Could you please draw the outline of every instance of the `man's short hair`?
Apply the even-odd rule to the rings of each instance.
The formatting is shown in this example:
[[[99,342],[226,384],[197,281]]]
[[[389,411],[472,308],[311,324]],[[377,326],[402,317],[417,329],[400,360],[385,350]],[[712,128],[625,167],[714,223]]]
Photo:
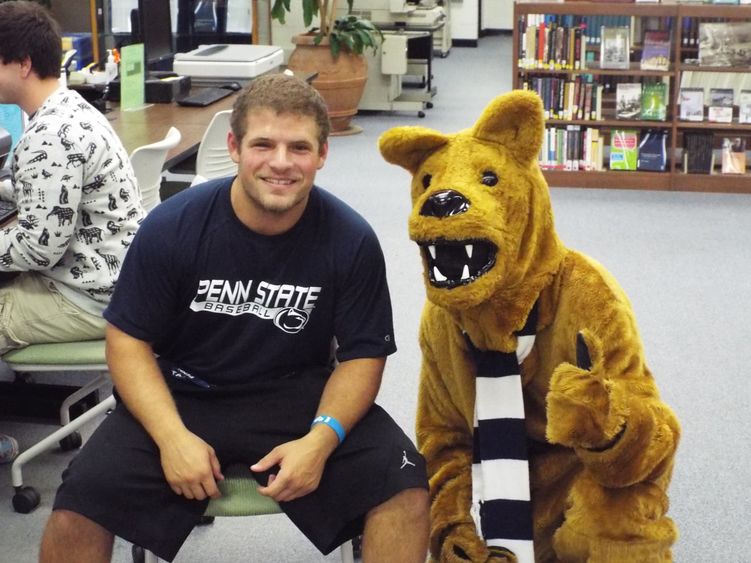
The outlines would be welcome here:
[[[287,113],[312,117],[317,124],[318,132],[319,150],[323,147],[329,135],[330,127],[326,104],[316,89],[302,79],[282,73],[263,76],[252,80],[246,88],[242,91],[234,104],[231,119],[231,129],[238,142],[242,141],[246,131],[247,115],[255,109],[270,109],[279,114]]]
[[[33,71],[41,78],[56,78],[60,76],[62,53],[60,27],[43,6],[33,1],[10,1],[0,3],[0,59],[3,63],[22,62],[29,56]]]

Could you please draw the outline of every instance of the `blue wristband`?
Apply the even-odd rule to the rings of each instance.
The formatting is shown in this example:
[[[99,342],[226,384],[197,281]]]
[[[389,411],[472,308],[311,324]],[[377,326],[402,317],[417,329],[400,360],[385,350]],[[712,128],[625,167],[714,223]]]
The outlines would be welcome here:
[[[312,421],[311,428],[317,424],[324,424],[330,427],[337,435],[340,445],[344,440],[346,435],[345,431],[343,427],[339,422],[339,421],[332,417],[327,415],[319,415]]]

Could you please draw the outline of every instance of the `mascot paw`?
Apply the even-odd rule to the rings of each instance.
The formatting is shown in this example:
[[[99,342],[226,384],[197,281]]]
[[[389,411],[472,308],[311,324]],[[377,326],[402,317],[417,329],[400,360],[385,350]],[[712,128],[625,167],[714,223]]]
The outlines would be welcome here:
[[[483,563],[487,561],[505,561],[502,559],[491,559],[491,555],[483,540],[477,536],[474,526],[464,525],[460,525],[453,528],[451,532],[446,537],[441,547],[440,563],[465,563],[469,561],[476,563]]]
[[[464,549],[457,544],[452,542],[449,545],[448,541],[444,546],[441,556],[440,563],[464,563],[468,562],[487,563],[517,563],[518,560],[514,554],[506,550],[496,550],[492,548],[488,553],[486,550],[487,556],[479,556],[479,558],[471,558]]]
[[[624,416],[615,412],[610,390],[612,386],[605,372],[602,348],[599,339],[585,331],[577,334],[576,350],[577,366],[567,363],[560,364],[553,372],[547,397],[547,438],[550,442],[572,447],[599,450],[607,449],[615,443],[624,429]]]

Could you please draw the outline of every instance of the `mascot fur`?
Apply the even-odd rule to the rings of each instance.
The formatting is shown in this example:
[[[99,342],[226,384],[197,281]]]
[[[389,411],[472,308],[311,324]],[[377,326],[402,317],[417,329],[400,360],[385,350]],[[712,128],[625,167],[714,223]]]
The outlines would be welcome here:
[[[492,101],[473,128],[451,135],[416,126],[389,129],[378,142],[385,160],[412,173],[409,235],[421,248],[427,297],[420,328],[422,363],[417,423],[417,442],[428,463],[432,503],[430,552],[433,561],[518,561],[513,552],[490,549],[477,530],[469,508],[472,502],[473,427],[476,368],[466,340],[477,349],[506,352],[516,351],[517,335],[537,302],[536,340],[520,367],[529,461],[529,486],[535,561],[668,562],[678,531],[669,516],[667,491],[680,432],[675,415],[662,401],[647,365],[630,302],[611,274],[591,258],[565,247],[555,233],[548,188],[536,161],[545,129],[541,100],[532,92],[514,91]],[[467,244],[474,247],[472,259],[460,252]]]

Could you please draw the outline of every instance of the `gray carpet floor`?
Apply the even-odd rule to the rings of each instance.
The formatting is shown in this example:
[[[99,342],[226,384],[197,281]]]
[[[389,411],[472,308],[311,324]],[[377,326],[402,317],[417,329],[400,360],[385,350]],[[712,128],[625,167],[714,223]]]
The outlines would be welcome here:
[[[749,402],[751,300],[748,296],[751,274],[751,195],[740,195],[556,188],[551,191],[559,235],[568,246],[586,252],[608,267],[627,291],[637,315],[649,365],[665,400],[674,408],[684,428],[671,489],[671,513],[682,533],[674,552],[676,562],[749,562],[747,538],[751,535],[751,509],[744,495],[751,481],[751,408]],[[418,249],[408,240],[406,223],[410,207],[407,172],[384,163],[376,150],[376,139],[389,127],[410,124],[451,132],[470,127],[492,97],[511,89],[511,41],[509,36],[481,38],[478,48],[453,48],[448,58],[435,60],[434,72],[438,95],[424,120],[409,112],[360,114],[355,120],[364,133],[332,139],[329,159],[318,177],[319,182],[361,211],[378,233],[385,253],[395,313],[398,353],[390,358],[379,401],[412,436],[420,354],[416,339],[419,317],[424,295]],[[182,563],[225,562],[304,562],[338,560],[338,555],[323,557],[281,515],[250,519],[218,519],[213,526],[197,528],[175,560]],[[37,546],[61,472],[73,454],[52,452],[26,466],[25,480],[40,489],[43,504],[29,516],[12,512],[9,466],[0,466],[0,563],[31,563],[37,559]],[[52,429],[43,425],[0,421],[0,431],[11,433],[26,447]],[[114,561],[130,561],[130,545],[118,541]]]

